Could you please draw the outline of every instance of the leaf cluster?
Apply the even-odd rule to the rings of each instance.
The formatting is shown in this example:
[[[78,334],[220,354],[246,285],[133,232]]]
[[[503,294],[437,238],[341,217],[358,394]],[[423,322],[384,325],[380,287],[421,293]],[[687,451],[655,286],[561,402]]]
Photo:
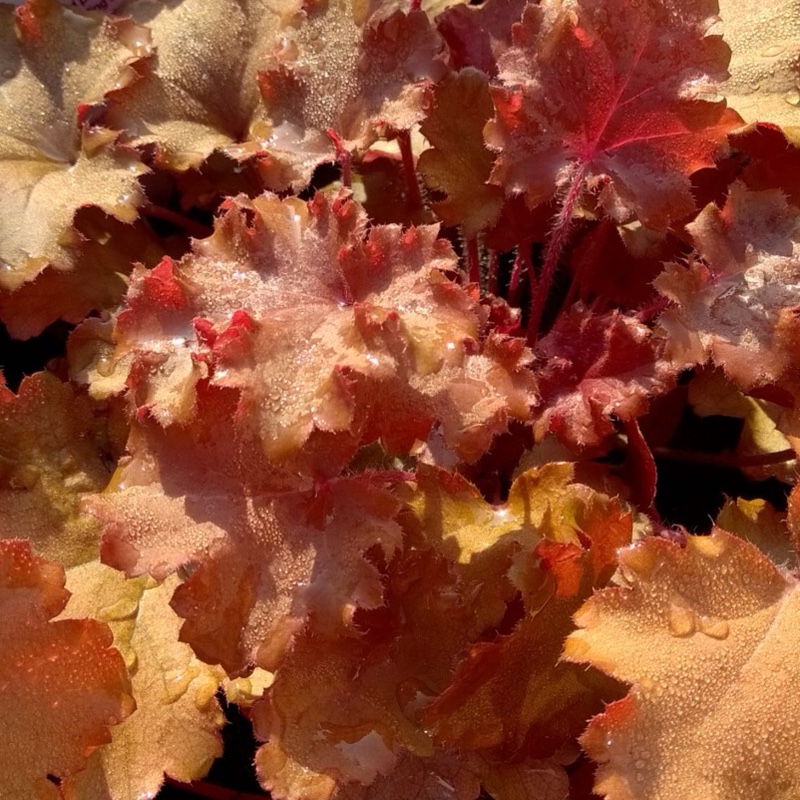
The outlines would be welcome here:
[[[478,6],[443,0],[75,0],[0,0],[0,317],[8,335],[0,376],[0,688],[0,798],[43,800],[144,800],[171,785],[201,781],[222,753],[223,705],[237,704],[258,737],[253,779],[275,800],[589,800],[749,800],[800,796],[797,736],[800,501],[795,462],[800,446],[800,33],[795,4],[774,0],[487,0]],[[748,497],[717,498],[684,528],[663,476],[675,463],[692,465],[704,485],[737,470]],[[13,354],[55,336],[58,348],[45,365]],[[727,431],[716,447],[693,432]],[[769,485],[775,504],[756,496]]]

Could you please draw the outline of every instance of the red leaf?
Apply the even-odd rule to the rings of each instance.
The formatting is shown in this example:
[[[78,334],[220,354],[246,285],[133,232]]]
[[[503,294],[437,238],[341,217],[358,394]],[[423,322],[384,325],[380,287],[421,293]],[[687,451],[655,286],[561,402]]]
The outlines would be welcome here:
[[[543,401],[537,427],[540,436],[550,429],[566,444],[575,448],[599,445],[603,439],[614,431],[614,418],[625,421],[634,420],[646,412],[650,398],[663,393],[672,387],[678,370],[663,359],[661,353],[662,345],[645,326],[617,312],[602,317],[577,309],[560,318],[556,325],[537,347],[536,356],[543,364],[538,376]]]
[[[555,192],[585,181],[599,190],[599,203],[612,217],[622,220],[635,215],[650,227],[661,228],[694,208],[687,175],[710,164],[725,150],[724,135],[740,123],[738,116],[715,99],[716,83],[725,78],[729,52],[720,37],[707,35],[717,8],[714,0],[647,0],[633,4],[627,0],[582,0],[568,4],[549,2],[528,6],[521,22],[513,27],[513,46],[498,60],[502,84],[493,91],[497,117],[486,127],[487,142],[500,153],[492,178],[509,192],[525,192],[530,206],[548,200]]]

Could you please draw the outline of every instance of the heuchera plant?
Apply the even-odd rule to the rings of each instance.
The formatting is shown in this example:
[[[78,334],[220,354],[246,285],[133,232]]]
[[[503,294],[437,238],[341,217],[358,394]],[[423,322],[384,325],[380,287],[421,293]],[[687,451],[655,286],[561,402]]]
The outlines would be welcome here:
[[[221,729],[236,705],[259,741],[248,792],[281,800],[796,800],[800,795],[800,591],[798,587],[800,398],[800,33],[796,2],[660,0],[277,0],[126,0],[112,2],[2,1],[0,10],[0,318],[6,327],[0,402],[0,798],[18,800],[143,800],[160,796],[242,797],[205,775],[223,753]],[[713,500],[683,515],[675,463],[712,489]],[[743,496],[722,498],[720,476],[738,472]]]

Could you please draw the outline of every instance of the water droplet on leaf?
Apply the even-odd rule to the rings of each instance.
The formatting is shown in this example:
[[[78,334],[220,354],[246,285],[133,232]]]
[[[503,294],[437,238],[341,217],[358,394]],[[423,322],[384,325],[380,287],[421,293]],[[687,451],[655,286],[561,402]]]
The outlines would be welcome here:
[[[670,633],[674,636],[681,637],[691,636],[695,632],[696,626],[696,622],[694,613],[689,608],[671,602],[668,613],[668,621]]]

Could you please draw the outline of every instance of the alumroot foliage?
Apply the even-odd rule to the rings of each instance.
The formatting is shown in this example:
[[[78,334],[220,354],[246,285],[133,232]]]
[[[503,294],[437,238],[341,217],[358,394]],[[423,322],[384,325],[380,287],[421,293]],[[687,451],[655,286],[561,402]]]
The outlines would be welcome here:
[[[0,392],[0,799],[137,800],[156,796],[164,782],[201,780],[222,752],[220,691],[249,717],[259,742],[253,773],[277,800],[562,800],[793,800],[800,795],[797,545],[800,522],[795,456],[800,440],[800,35],[796,2],[691,0],[487,0],[480,6],[437,0],[152,0],[75,2],[0,1],[0,316],[10,337]],[[677,526],[656,469],[665,457],[730,467],[782,485],[787,511],[752,496],[702,511],[710,521],[690,533]],[[721,452],[699,452],[679,436],[688,421],[723,420],[732,431]],[[46,365],[21,358],[25,340],[68,330]]]

